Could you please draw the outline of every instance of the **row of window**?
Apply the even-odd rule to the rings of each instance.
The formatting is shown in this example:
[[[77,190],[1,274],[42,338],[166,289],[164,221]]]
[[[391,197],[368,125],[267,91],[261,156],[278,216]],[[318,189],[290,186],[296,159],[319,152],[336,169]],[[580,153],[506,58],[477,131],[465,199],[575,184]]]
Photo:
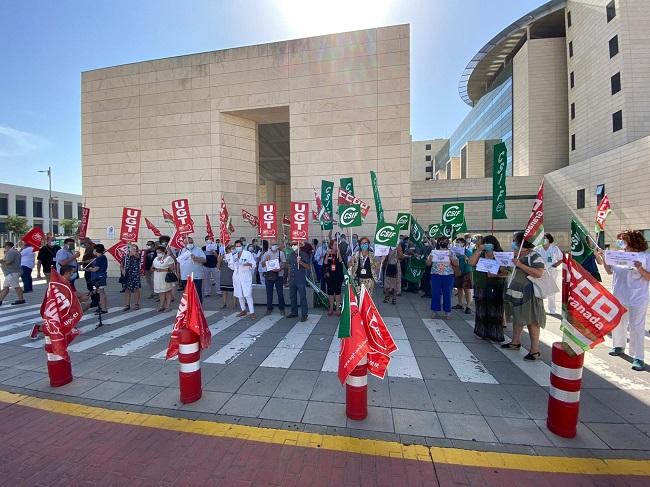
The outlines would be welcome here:
[[[606,19],[608,23],[616,17],[616,11],[615,0],[611,0],[606,6]],[[571,28],[572,22],[571,11],[567,11],[567,27]]]
[[[581,189],[578,189],[576,195],[576,209],[585,209],[585,188]],[[600,184],[596,186],[595,194],[596,196],[596,203],[599,205],[605,194],[605,184]]]
[[[6,224],[6,222],[2,221],[0,221],[0,234],[7,234],[8,232]],[[59,235],[59,226],[58,222],[53,222],[53,230],[52,230],[55,235]],[[34,221],[34,222],[33,226],[44,230],[43,222],[41,221]]]
[[[15,204],[15,214],[19,216],[27,217],[27,197],[20,195],[16,195]],[[44,213],[44,200],[40,198],[32,198],[32,214],[34,218],[44,218]],[[0,215],[9,215],[9,196],[6,194],[0,194]],[[68,219],[76,218],[73,214],[73,202],[67,201],[63,201],[63,218]],[[52,218],[59,219],[59,201],[53,198],[52,203]],[[78,202],[76,219],[80,219],[82,214],[82,205]]]

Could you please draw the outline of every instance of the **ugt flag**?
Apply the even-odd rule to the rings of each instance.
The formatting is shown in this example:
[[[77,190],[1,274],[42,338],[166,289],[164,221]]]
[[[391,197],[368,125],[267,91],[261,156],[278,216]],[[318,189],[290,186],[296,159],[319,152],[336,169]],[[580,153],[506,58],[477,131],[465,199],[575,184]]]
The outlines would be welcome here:
[[[596,233],[605,231],[605,221],[607,217],[611,211],[611,206],[607,194],[605,194],[598,206],[595,219],[595,229]]]
[[[561,328],[565,335],[565,342],[578,354],[593,348],[604,341],[604,336],[618,326],[627,309],[613,295],[573,258],[569,254],[565,254],[564,258],[562,290],[563,310],[563,316]]]
[[[543,180],[538,190],[537,198],[534,203],[524,234],[524,239],[527,240],[536,246],[541,245],[544,237],[543,208],[543,187],[544,183]]]
[[[82,315],[82,308],[74,290],[68,282],[52,267],[50,281],[40,309],[40,313],[44,321],[43,330],[46,335],[50,337],[52,349],[52,353],[62,357],[65,361],[70,361],[67,346],[80,332],[74,328],[81,319]]]
[[[34,249],[34,251],[39,251],[40,247],[44,245],[45,241],[45,235],[42,229],[34,227],[23,236],[21,240]]]
[[[178,353],[179,346],[178,339],[178,333],[180,329],[186,328],[194,332],[199,338],[200,351],[206,349],[211,345],[211,334],[199,300],[195,285],[191,276],[189,276],[178,309],[174,326],[171,334],[166,357],[168,359],[175,357]]]

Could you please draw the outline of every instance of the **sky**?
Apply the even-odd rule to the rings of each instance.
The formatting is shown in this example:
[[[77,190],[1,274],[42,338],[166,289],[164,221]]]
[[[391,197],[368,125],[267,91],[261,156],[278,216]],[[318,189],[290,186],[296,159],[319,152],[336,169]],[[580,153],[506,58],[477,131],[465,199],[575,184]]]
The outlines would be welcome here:
[[[36,172],[51,166],[53,190],[81,194],[80,115],[80,79],[82,71],[145,60],[409,22],[411,35],[411,132],[414,140],[448,137],[471,109],[458,96],[458,79],[469,61],[484,44],[505,27],[541,4],[543,0],[140,0],[5,0],[0,3],[0,182],[48,189],[47,175]]]

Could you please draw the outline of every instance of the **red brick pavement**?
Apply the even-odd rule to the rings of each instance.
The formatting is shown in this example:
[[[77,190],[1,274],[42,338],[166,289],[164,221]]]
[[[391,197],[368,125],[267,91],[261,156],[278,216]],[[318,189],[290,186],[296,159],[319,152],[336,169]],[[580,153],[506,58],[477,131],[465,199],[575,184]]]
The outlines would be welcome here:
[[[642,477],[602,477],[487,469],[389,458],[209,436],[107,422],[53,413],[18,405],[1,404],[0,409],[0,485],[59,486],[109,485],[124,486],[210,485],[225,486],[366,486],[371,487],[394,486],[479,486],[483,487],[534,486],[634,486],[649,485]]]

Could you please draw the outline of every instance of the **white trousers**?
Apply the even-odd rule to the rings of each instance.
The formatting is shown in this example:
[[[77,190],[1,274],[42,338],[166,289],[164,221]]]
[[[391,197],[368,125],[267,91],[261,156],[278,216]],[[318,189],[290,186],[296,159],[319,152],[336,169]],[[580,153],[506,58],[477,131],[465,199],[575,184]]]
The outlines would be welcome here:
[[[556,298],[557,294],[554,294],[547,297],[547,301],[548,311],[551,314],[557,314],[556,302]],[[556,283],[558,282],[558,272],[557,268],[549,268],[548,271]]]
[[[645,321],[647,306],[628,306],[628,311],[623,317],[620,323],[612,332],[613,346],[625,349],[627,340],[627,332],[629,328],[629,355],[636,359],[644,360],[644,343]]]
[[[254,313],[254,307],[253,298],[252,296],[248,296],[246,297],[242,297],[238,298],[239,300],[240,306],[242,311],[246,311],[246,305],[248,305],[248,312],[250,313]]]
[[[203,295],[208,296],[211,294],[212,282],[214,280],[216,287],[216,294],[220,294],[220,270],[216,268],[203,267],[204,274],[203,283]]]

